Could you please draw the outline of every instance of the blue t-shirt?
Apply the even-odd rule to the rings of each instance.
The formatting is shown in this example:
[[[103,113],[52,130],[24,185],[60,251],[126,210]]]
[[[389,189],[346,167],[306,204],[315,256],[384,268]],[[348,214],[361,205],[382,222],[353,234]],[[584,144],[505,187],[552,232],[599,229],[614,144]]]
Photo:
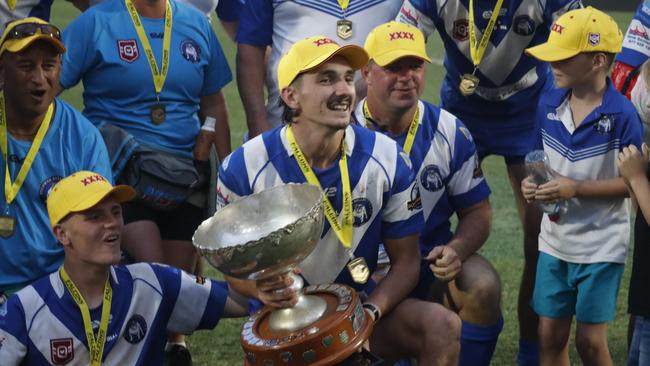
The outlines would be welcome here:
[[[243,5],[244,0],[220,0],[218,3],[215,11],[219,19],[223,21],[236,22],[240,21],[240,15]]]
[[[107,0],[89,9],[72,22],[63,33],[63,40],[66,46],[61,76],[61,85],[67,89],[82,80],[84,85],[84,115],[96,125],[111,123],[124,129],[144,144],[190,155],[200,126],[198,114],[200,98],[218,92],[233,78],[220,45],[206,17],[192,6],[170,0],[173,16],[169,70],[159,101],[166,106],[166,120],[158,125],[152,123],[150,115],[152,106],[158,103],[149,64],[123,0]],[[143,25],[156,58],[158,67],[161,67],[162,44],[164,29],[164,19],[152,19],[141,17]]]
[[[476,74],[481,81],[474,94],[466,98],[460,94],[459,87],[461,76],[474,70],[470,54],[469,37],[469,0],[406,0],[396,20],[417,26],[428,37],[435,29],[439,33],[445,48],[444,66],[447,72],[443,81],[440,94],[442,107],[468,124],[475,119],[492,124],[489,128],[510,124],[532,127],[534,123],[534,114],[541,91],[552,86],[552,77],[548,64],[523,54],[526,48],[546,42],[552,22],[568,10],[582,6],[580,0],[550,0],[543,2],[536,0],[516,0],[504,2],[484,55]],[[481,37],[494,8],[495,1],[474,1],[474,9],[477,38]],[[474,134],[474,126],[470,125]]]
[[[625,36],[623,43],[623,49],[618,55],[616,60],[631,66],[637,67],[643,63],[650,55],[650,0],[646,0],[641,2],[630,24]]]
[[[371,272],[375,270],[379,243],[386,238],[396,239],[418,233],[423,225],[421,208],[413,204],[411,197],[414,187],[414,176],[409,159],[397,144],[388,138],[359,126],[348,126],[345,136],[347,160],[352,193],[354,218],[352,248],[355,256],[365,258]],[[305,178],[298,165],[286,138],[286,126],[272,130],[249,141],[226,158],[220,168],[217,190],[219,208],[242,197],[276,186],[291,183],[306,183]],[[360,285],[353,282],[346,267],[349,257],[326,220],[321,239],[312,253],[299,264],[302,275],[309,284],[342,283],[370,293],[373,284]],[[337,212],[341,212],[342,202],[342,189],[340,172],[337,161],[327,168],[314,170],[322,187],[327,192],[333,207]]]
[[[418,191],[411,194],[412,198],[420,196],[425,222],[420,237],[420,252],[425,257],[435,246],[447,244],[452,237],[450,218],[459,210],[469,207],[489,197],[490,191],[481,171],[472,136],[462,122],[446,111],[424,101],[419,101],[419,126],[409,155],[416,173],[416,187]],[[357,107],[354,118],[360,125],[371,126],[375,123],[365,118],[361,104]],[[403,146],[407,137],[408,130],[396,136],[387,131],[381,131]]]
[[[140,263],[127,266],[115,266],[111,268],[110,281],[113,293],[106,341],[102,360],[105,365],[161,365],[168,332],[188,334],[198,329],[213,329],[222,316],[227,298],[228,288],[226,283],[195,277],[175,268],[157,264]],[[13,295],[0,309],[0,358],[3,366],[25,364],[36,366],[47,365],[89,365],[89,351],[81,312],[63,283],[57,271]],[[90,310],[93,327],[97,330],[101,317],[102,305]]]
[[[99,132],[87,119],[63,101],[55,100],[55,112],[49,128],[27,176],[17,196],[9,207],[10,214],[16,218],[16,227],[13,235],[8,238],[0,238],[0,291],[23,286],[57,269],[63,261],[63,250],[52,232],[46,206],[46,199],[52,187],[61,179],[75,172],[82,170],[94,171],[109,179],[112,177],[107,151]],[[13,183],[33,142],[16,140],[8,133],[8,150],[9,170]],[[5,160],[0,155],[0,181],[5,182]],[[4,190],[0,190],[0,211],[4,211],[6,202]]]

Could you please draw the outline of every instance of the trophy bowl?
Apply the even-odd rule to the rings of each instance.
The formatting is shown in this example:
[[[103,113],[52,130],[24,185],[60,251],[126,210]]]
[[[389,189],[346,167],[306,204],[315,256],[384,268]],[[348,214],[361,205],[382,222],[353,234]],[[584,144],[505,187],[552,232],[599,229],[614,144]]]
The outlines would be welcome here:
[[[253,280],[288,272],[297,263],[309,255],[316,245],[322,232],[324,221],[322,198],[323,193],[319,187],[307,184],[289,184],[268,189],[233,202],[202,223],[195,232],[193,238],[194,245],[210,264],[226,275],[237,278]]]

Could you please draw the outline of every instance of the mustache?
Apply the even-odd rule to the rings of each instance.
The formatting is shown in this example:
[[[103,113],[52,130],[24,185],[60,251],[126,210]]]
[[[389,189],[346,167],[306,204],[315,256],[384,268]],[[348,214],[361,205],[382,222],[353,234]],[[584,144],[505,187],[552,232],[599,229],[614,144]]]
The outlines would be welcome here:
[[[333,109],[336,105],[346,103],[350,106],[352,106],[354,98],[352,95],[333,95],[329,97],[326,104],[328,108]]]

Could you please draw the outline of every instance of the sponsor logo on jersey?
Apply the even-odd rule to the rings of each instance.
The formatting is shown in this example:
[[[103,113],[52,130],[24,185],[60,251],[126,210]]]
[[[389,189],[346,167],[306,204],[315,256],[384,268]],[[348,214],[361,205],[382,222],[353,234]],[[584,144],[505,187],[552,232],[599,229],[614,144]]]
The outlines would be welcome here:
[[[631,35],[643,38],[647,40],[650,39],[647,32],[643,29],[639,28],[639,27],[637,24],[634,28],[630,28],[629,32]]]
[[[605,115],[600,118],[600,119],[595,125],[594,127],[598,133],[603,134],[608,134],[611,132],[612,128],[612,122],[610,118],[606,115]]]
[[[440,190],[443,186],[443,182],[441,174],[439,168],[435,165],[427,165],[422,171],[420,175],[420,185],[428,191],[436,191]]]
[[[150,38],[159,39],[163,39],[164,37],[164,33],[162,32],[150,32]]]
[[[561,34],[562,34],[563,31],[565,27],[556,23],[554,23],[551,27],[551,31]]]
[[[588,41],[589,45],[594,46],[598,45],[600,42],[600,34],[598,33],[589,33],[588,37]]]
[[[73,342],[72,338],[60,338],[56,339],[50,339],[51,360],[53,365],[64,365],[68,363],[74,359],[74,353]]]
[[[518,15],[513,20],[513,31],[517,34],[523,36],[529,36],[533,34],[535,30],[535,23],[530,16],[526,15]]]
[[[490,19],[493,13],[493,11],[491,10],[486,10],[482,13],[482,17],[485,19]],[[504,16],[507,14],[508,9],[506,8],[501,8],[499,12],[499,16],[503,17]]]
[[[405,3],[402,8],[401,8],[398,16],[400,21],[406,23],[416,26],[417,26],[419,19],[417,12],[412,6],[410,3]]]
[[[337,192],[337,188],[335,187],[328,187],[323,190],[326,196],[330,198],[334,198],[335,197]]]
[[[63,177],[59,176],[51,176],[43,181],[40,185],[39,188],[39,197],[41,201],[45,204],[48,197],[52,189]]]
[[[421,199],[419,188],[418,184],[413,184],[413,186],[410,193],[410,201],[407,202],[407,206],[408,210],[412,211],[414,210],[418,210],[422,208]]]
[[[373,208],[371,203],[368,199],[364,197],[360,197],[353,200],[352,204],[354,221],[353,226],[355,227],[359,227],[366,223],[371,219],[373,212]]]
[[[194,40],[190,39],[185,39],[180,45],[181,52],[183,57],[188,61],[192,63],[198,63],[201,59],[201,50],[198,44]]]
[[[547,118],[548,120],[561,121],[561,120],[557,113],[553,112],[549,112],[547,115]]]
[[[142,316],[138,314],[134,314],[128,321],[123,334],[123,338],[128,342],[132,344],[136,344],[144,339],[147,331],[147,324],[145,320]]]
[[[131,63],[138,59],[139,53],[137,43],[135,39],[130,39],[128,40],[118,40],[117,44],[118,44],[119,57],[124,61]]]
[[[453,37],[458,41],[466,41],[469,37],[469,23],[468,19],[458,19],[454,21],[453,26]]]

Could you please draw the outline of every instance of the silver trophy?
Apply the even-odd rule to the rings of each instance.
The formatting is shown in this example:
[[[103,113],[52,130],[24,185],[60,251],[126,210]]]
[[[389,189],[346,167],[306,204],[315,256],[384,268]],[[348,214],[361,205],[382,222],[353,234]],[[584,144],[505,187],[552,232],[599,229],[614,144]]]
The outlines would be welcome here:
[[[319,240],[323,229],[324,219],[322,200],[322,193],[319,187],[307,184],[289,184],[268,189],[235,202],[218,211],[214,216],[204,221],[195,232],[193,239],[194,244],[210,264],[225,274],[236,278],[257,280],[281,274],[289,273],[294,281],[292,286],[299,295],[297,304],[291,308],[274,310],[269,320],[271,329],[293,331],[304,327],[312,323],[322,316],[326,309],[325,300],[315,296],[302,295],[303,280],[300,276],[293,275],[292,268],[310,254]]]

